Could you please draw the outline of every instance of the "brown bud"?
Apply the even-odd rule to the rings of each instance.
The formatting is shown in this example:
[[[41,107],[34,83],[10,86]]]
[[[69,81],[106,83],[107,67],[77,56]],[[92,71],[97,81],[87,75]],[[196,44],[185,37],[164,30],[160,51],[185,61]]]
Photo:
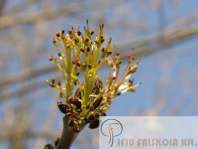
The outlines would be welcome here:
[[[54,84],[55,84],[55,79],[51,79],[51,83]]]
[[[82,48],[79,50],[82,52],[84,52],[84,49]]]
[[[99,98],[98,100],[97,98],[93,105],[94,109],[98,107],[102,101],[102,98]]]
[[[138,67],[137,66],[135,63],[134,65],[129,67],[129,69],[128,73],[132,73],[136,72]]]
[[[92,114],[90,115],[89,115],[87,119],[89,123],[90,122],[93,121],[97,118]]]
[[[105,42],[104,41],[104,37],[102,35],[101,37],[101,43]]]
[[[75,39],[75,43],[78,43],[80,41],[77,39]]]
[[[81,99],[82,98],[80,88],[77,88],[75,94],[75,96]]]
[[[74,85],[77,85],[78,81],[76,80],[73,81]]]
[[[81,34],[81,32],[79,31],[77,33],[79,37]]]
[[[116,80],[116,77],[114,76],[112,76],[112,80]]]
[[[116,56],[120,56],[120,53],[116,53]]]
[[[85,42],[88,43],[89,41],[88,37],[87,39],[86,37]]]
[[[90,122],[89,127],[90,129],[94,129],[98,127],[99,125],[99,120],[95,120],[95,121]]]
[[[103,87],[103,82],[98,78],[96,78],[94,84],[94,88],[93,86],[92,92],[96,94],[99,94],[100,91]]]
[[[91,31],[91,35],[95,34],[94,33],[94,31]]]
[[[59,80],[57,84],[59,86],[61,86],[61,82]]]
[[[121,94],[122,93],[118,92],[117,91],[116,96],[120,96]]]
[[[102,116],[106,116],[106,113],[102,112],[104,113],[99,114]]]
[[[49,59],[49,61],[53,61],[53,56],[50,56]]]
[[[106,55],[111,55],[113,53],[110,51],[106,53],[108,54]]]
[[[86,109],[90,109],[90,105],[88,105],[87,104]],[[92,110],[92,109],[91,108],[91,110]]]
[[[91,69],[92,67],[92,65],[90,64],[88,64],[88,68]]]
[[[77,96],[73,96],[69,98],[69,103],[70,103],[76,106],[77,109],[81,109],[81,101]]]
[[[80,67],[80,65],[81,65],[79,60],[73,60],[72,63],[78,67]]]
[[[55,79],[51,79],[51,81],[50,79],[48,83],[50,87],[55,87],[56,86],[55,82],[56,84]]]
[[[87,52],[90,52],[90,48],[88,46],[87,48]]]
[[[72,33],[71,29],[70,31],[69,29],[68,34],[71,35]]]
[[[96,45],[98,45],[98,41],[94,41]]]
[[[57,105],[60,111],[64,114],[66,114],[69,108],[67,105],[60,101],[56,103],[58,104]]]
[[[56,36],[59,37],[60,37],[60,33],[56,33]]]
[[[129,84],[133,84],[134,82],[134,80],[129,80]]]

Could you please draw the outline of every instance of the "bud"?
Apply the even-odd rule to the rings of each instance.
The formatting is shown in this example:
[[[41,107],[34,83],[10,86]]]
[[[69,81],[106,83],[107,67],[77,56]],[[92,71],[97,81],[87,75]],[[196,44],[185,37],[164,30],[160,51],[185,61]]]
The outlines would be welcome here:
[[[92,93],[97,94],[99,94],[100,91],[103,87],[103,82],[98,78],[96,78],[94,84],[94,86],[92,90]]]
[[[78,30],[77,35],[80,36],[81,34],[80,30],[79,32]]]
[[[113,51],[111,43],[112,39],[110,38],[104,45],[104,42],[106,39],[104,32],[104,24],[99,25],[98,33],[93,40],[92,35],[95,33],[89,28],[88,20],[83,33],[77,28],[72,27],[67,33],[63,30],[57,33],[53,40],[54,45],[58,48],[58,57],[51,56],[49,60],[54,62],[58,70],[61,74],[63,79],[59,82],[52,79],[47,81],[50,86],[58,90],[60,98],[65,100],[65,103],[61,102],[57,102],[57,106],[61,112],[68,116],[69,122],[70,127],[75,131],[80,131],[80,129],[84,124],[89,123],[89,128],[97,128],[99,124],[99,116],[106,116],[105,112],[107,111],[115,97],[123,94],[127,92],[135,91],[138,84],[134,85],[133,81],[129,80],[132,75],[137,69],[137,64],[135,64],[130,57],[125,70],[122,74],[120,71],[121,58],[119,53],[111,54],[116,52],[115,50]],[[99,76],[100,68],[101,70],[102,65],[107,65],[107,67],[110,71],[109,75],[101,79]],[[82,76],[78,77],[81,71]]]
[[[69,98],[68,101],[69,103],[75,105],[77,109],[81,109],[81,101],[77,96],[73,96]]]
[[[60,111],[64,114],[66,114],[69,108],[67,105],[60,101],[59,102],[58,100],[57,105]]]
[[[48,85],[53,88],[57,86],[56,85],[55,79],[50,79],[52,80],[47,80]]]
[[[59,37],[60,37],[60,33],[56,33],[56,36]]]
[[[93,105],[94,109],[95,109],[99,106],[102,101],[102,97],[98,99],[97,98]]]
[[[95,120],[95,121],[90,122],[89,127],[90,129],[94,129],[98,127],[99,125],[99,120]]]
[[[80,88],[77,88],[75,94],[75,96],[79,98],[80,100],[82,98]]]

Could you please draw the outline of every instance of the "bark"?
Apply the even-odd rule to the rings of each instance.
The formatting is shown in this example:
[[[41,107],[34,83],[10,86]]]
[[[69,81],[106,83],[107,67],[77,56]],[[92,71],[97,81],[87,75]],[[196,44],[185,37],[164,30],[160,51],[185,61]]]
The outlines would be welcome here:
[[[57,149],[69,149],[73,142],[76,138],[78,136],[79,132],[74,132],[72,128],[68,125],[69,120],[67,116],[64,116],[63,119],[63,128],[61,137],[56,148]],[[82,126],[81,131],[83,128]]]

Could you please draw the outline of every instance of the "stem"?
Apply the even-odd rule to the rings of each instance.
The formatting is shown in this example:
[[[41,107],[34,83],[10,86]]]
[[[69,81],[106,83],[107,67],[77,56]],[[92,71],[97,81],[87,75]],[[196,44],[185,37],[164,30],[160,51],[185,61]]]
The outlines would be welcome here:
[[[59,142],[56,148],[57,149],[69,149],[71,145],[79,133],[78,132],[74,132],[72,128],[68,125],[69,120],[67,116],[64,116],[63,119],[63,128],[61,137]]]
[[[85,75],[84,73],[85,86],[84,90],[85,94],[84,98],[85,96],[84,101],[84,105],[88,104],[87,103],[87,101],[89,97],[88,94],[89,96],[88,90],[89,92],[89,82],[88,73],[88,69],[86,66]]]
[[[71,77],[72,69],[71,54],[71,49],[70,48],[66,48],[66,47],[65,45],[65,50],[67,65],[67,70],[66,68],[67,72],[67,76],[66,89],[66,97],[69,98],[67,97],[71,96],[72,92],[72,82]]]

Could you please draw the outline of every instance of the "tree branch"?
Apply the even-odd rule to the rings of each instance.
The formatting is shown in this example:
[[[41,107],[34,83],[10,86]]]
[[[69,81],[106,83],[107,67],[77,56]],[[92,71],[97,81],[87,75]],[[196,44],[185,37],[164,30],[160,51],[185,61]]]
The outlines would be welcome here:
[[[2,15],[4,7],[5,7],[6,1],[7,0],[1,0],[0,3],[0,17]]]
[[[56,138],[56,133],[47,132],[47,131],[38,132],[34,130],[28,130],[28,131],[24,133],[26,134],[21,137],[24,139],[36,139],[40,138],[45,139],[52,140]],[[6,141],[7,140],[14,139],[14,134],[18,133],[20,132],[16,132],[12,130],[13,131],[9,131],[5,133],[2,132],[0,135],[0,142]]]
[[[18,75],[14,74],[16,75],[12,75],[5,77],[7,78],[2,79],[2,81],[0,83],[0,88],[3,88],[7,86],[16,84],[22,82],[20,81],[26,82],[24,81],[28,81],[34,78],[38,77],[42,75],[48,74],[56,71],[56,70],[55,66],[49,65],[46,66],[41,68],[29,69],[24,71]]]
[[[63,16],[69,16],[71,17],[77,14],[79,14],[80,8],[80,6],[78,5],[73,5],[69,6],[57,9],[51,10],[49,9],[40,13],[31,15],[23,16],[2,16],[0,19],[0,30],[3,29],[10,28],[20,24],[20,25],[27,24],[25,25],[32,24],[42,21],[46,20],[50,20]]]
[[[59,149],[69,149],[71,145],[79,133],[78,132],[74,132],[71,127],[70,128],[68,123],[69,121],[67,116],[64,116],[63,119],[63,128],[61,137],[56,148]]]
[[[146,39],[139,42],[131,43],[123,45],[123,46],[121,45],[122,48],[132,47],[131,50],[126,51],[123,55],[124,59],[127,55],[132,55],[136,57],[140,57],[149,56],[153,54],[161,51],[165,49],[165,48],[169,48],[178,44],[183,43],[189,40],[190,39],[198,37],[198,27],[188,27],[190,28],[175,30],[170,30],[163,32],[161,32],[154,36]]]

